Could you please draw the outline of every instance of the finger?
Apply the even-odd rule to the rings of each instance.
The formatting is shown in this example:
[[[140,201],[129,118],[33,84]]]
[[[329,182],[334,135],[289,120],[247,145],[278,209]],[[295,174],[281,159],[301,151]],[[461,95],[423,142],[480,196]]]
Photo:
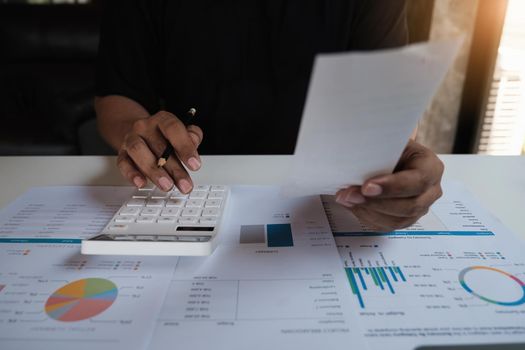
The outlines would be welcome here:
[[[203,137],[203,132],[200,127],[199,127],[195,125],[188,125],[187,128],[188,133],[194,144],[196,148],[197,147],[202,143]]]
[[[424,172],[419,169],[410,169],[384,176],[367,180],[363,185],[361,189],[362,196],[378,198],[404,198],[417,196],[421,194],[434,184],[428,176]]]
[[[361,206],[357,206],[351,209],[350,209],[354,214],[357,217],[366,225],[371,227],[372,229],[376,229],[382,232],[388,232],[404,228],[409,226],[413,224],[417,221],[418,217],[399,217],[381,213],[371,210]]]
[[[185,125],[180,120],[170,113],[165,112],[162,114],[158,114],[159,124],[158,122],[159,129],[163,135],[172,145],[179,159],[190,169],[194,171],[199,170],[201,163],[196,147],[187,130]]]
[[[406,217],[421,217],[427,213],[431,204],[439,198],[442,194],[441,187],[436,185],[419,196],[408,198],[368,198],[366,202],[360,205],[370,210],[393,216]]]
[[[152,152],[144,140],[140,136],[133,134],[127,137],[124,145],[124,149],[132,160],[143,174],[147,176],[153,183],[164,191],[168,191],[172,189],[174,182],[166,171],[162,167],[158,167],[156,163],[157,159]]]
[[[177,187],[182,193],[187,193],[191,192],[193,188],[193,184],[191,179],[188,173],[182,164],[178,159],[174,157],[169,157],[167,163],[163,167],[171,176],[174,180]]]
[[[435,154],[422,146],[418,145],[417,151],[412,152],[410,156],[406,159],[402,170],[392,174],[380,176],[367,180],[362,187],[362,194],[367,197],[394,198],[413,197],[421,194],[430,187],[440,182],[444,168],[443,164]]]
[[[142,138],[146,143],[149,148],[156,157],[160,157],[164,151],[168,143],[168,142],[157,127],[155,122],[150,118],[148,119],[140,119],[134,122],[133,127],[133,132]]]
[[[361,204],[365,202],[366,198],[361,194],[360,186],[350,186],[350,187],[338,191],[335,198],[336,202],[346,207],[352,207],[357,204]]]
[[[118,155],[117,160],[117,165],[121,173],[129,182],[133,184],[138,188],[142,188],[146,184],[146,180],[144,176],[137,168],[132,161],[128,156],[125,151],[121,150]]]

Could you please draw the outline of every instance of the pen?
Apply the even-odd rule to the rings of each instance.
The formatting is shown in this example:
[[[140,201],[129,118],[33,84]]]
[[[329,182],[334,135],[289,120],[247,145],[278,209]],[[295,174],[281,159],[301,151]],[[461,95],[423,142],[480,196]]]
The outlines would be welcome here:
[[[164,166],[166,164],[169,157],[173,152],[173,148],[172,144],[168,142],[168,143],[160,158],[159,158],[157,162],[157,166],[160,167]],[[190,120],[195,116],[196,112],[197,112],[195,108],[190,108],[187,113],[187,117],[188,117],[184,123],[187,126]]]

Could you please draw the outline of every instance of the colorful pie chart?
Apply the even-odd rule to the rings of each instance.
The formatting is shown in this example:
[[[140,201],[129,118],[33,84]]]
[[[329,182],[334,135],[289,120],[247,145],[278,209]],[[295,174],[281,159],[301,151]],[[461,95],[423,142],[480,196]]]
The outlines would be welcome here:
[[[485,266],[474,266],[463,269],[459,274],[459,281],[461,285],[467,292],[484,301],[490,303],[502,306],[517,306],[525,303],[525,283],[517,277],[497,268]],[[518,290],[519,296],[515,297],[515,299],[505,300],[498,300],[483,294],[481,291],[475,291],[473,287],[470,286],[466,280],[466,276],[475,271],[484,271],[498,274],[506,279],[516,287],[514,289]],[[485,284],[494,284],[489,275],[486,275],[484,280]]]
[[[118,292],[117,286],[110,280],[99,278],[85,278],[69,283],[55,291],[47,300],[45,306],[45,310],[48,316],[58,321],[71,322],[84,320],[99,315],[111,306],[117,298]]]

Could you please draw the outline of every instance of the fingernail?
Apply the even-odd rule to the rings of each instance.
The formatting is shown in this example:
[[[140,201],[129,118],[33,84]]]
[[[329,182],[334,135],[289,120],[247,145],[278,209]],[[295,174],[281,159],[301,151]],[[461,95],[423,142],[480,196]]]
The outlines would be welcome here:
[[[161,177],[158,181],[160,186],[161,186],[162,190],[167,191],[171,190],[174,184],[173,183],[171,180],[165,177]]]
[[[178,186],[181,191],[181,192],[186,193],[190,192],[192,190],[192,186],[190,182],[184,179],[183,179],[179,181]]]
[[[382,192],[382,187],[374,183],[369,183],[362,189],[362,193],[367,196],[376,196],[381,194]]]
[[[354,204],[347,202],[343,199],[343,195],[339,193],[340,194],[337,194],[335,199],[337,203],[341,204],[342,205],[350,208],[354,206]]]
[[[140,188],[144,186],[144,181],[140,176],[136,176],[133,178],[133,182],[137,188]]]
[[[188,164],[191,170],[195,171],[199,169],[201,165],[201,163],[197,158],[193,157],[192,157],[188,159]]]
[[[344,200],[347,202],[354,204],[361,204],[365,202],[366,200],[363,196],[356,192],[352,192],[346,196]]]

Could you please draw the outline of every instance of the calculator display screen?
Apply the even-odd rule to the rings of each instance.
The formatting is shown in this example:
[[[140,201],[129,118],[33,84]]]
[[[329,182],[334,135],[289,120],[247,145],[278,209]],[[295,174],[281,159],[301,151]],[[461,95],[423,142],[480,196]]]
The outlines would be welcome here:
[[[210,232],[214,230],[214,227],[193,226],[192,226],[181,226],[177,227],[176,231],[206,231]]]

